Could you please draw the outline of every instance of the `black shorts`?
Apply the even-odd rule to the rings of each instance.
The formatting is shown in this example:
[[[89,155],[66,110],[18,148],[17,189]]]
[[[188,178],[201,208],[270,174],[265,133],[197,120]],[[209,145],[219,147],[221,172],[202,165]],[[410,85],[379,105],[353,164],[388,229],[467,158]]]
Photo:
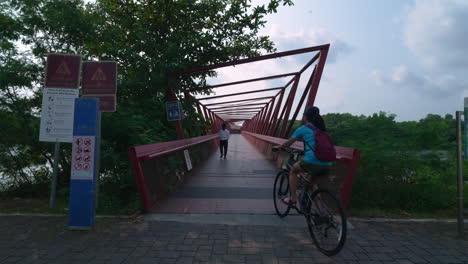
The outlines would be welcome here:
[[[332,165],[328,165],[312,164],[301,160],[300,162],[300,166],[303,170],[309,174],[314,177],[317,177],[328,176],[332,167]]]

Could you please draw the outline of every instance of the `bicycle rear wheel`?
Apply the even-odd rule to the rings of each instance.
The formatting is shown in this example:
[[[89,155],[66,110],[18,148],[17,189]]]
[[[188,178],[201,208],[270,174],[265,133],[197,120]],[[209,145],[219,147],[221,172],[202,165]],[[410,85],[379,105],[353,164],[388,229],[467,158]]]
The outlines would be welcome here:
[[[310,234],[319,251],[328,256],[336,255],[343,247],[346,239],[347,227],[346,216],[339,200],[329,191],[325,189],[318,189],[310,195],[310,192],[307,193],[307,202],[304,214],[307,221]]]
[[[290,207],[283,202],[282,201],[283,198],[288,197],[290,192],[289,189],[289,172],[285,170],[281,170],[277,175],[274,183],[273,190],[273,198],[275,209],[276,212],[278,216],[283,217],[287,216],[290,210]]]

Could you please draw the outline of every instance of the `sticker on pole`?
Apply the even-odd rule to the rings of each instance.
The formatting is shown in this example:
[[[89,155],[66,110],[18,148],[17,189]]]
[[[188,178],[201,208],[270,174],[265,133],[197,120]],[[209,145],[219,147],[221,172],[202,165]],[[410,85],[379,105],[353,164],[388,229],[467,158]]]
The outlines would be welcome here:
[[[74,106],[75,98],[78,98],[78,89],[44,88],[43,93],[39,140],[47,142],[66,142],[71,143],[73,134]]]
[[[49,54],[47,57],[46,76],[45,83],[45,87],[50,88],[66,88],[77,89],[79,84],[79,80],[81,64],[81,55]]]
[[[94,173],[94,160],[95,140],[95,136],[73,136],[72,153],[72,160],[71,175],[71,179],[81,179],[92,180]]]
[[[182,116],[181,105],[179,101],[172,101],[170,102],[166,102],[166,106],[167,116],[168,121],[172,121],[181,120],[182,118]]]
[[[187,167],[188,172],[189,171],[192,170],[193,167],[192,166],[191,157],[190,159],[189,151],[188,150],[184,150],[184,155]]]
[[[110,62],[100,61],[98,62],[90,61],[83,63],[83,77],[82,88],[84,94],[105,94],[107,95],[116,94],[117,84],[117,66],[116,62]]]

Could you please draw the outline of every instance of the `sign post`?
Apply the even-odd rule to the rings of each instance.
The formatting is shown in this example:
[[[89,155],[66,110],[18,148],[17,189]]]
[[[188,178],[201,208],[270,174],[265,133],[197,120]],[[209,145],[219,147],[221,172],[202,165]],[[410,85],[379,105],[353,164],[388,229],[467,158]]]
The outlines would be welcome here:
[[[97,161],[96,165],[97,169],[96,184],[96,209],[98,205],[100,161],[101,123],[101,112],[115,112],[116,110],[117,71],[117,66],[116,62],[108,61],[89,61],[83,63],[83,80],[82,85],[84,98],[99,98],[98,129],[97,137],[98,141],[96,156]]]
[[[463,170],[462,155],[463,155],[462,151],[462,147],[461,116],[463,113],[463,111],[456,111],[456,126],[457,126],[456,130],[457,140],[457,222],[458,236],[463,239],[464,235],[464,221],[463,216],[464,212],[463,207],[463,175],[462,168]],[[464,133],[467,133],[466,129]]]
[[[72,162],[70,188],[69,219],[69,229],[89,229],[94,225],[95,207],[95,191],[97,168],[96,164],[97,158],[96,152],[98,144],[98,138],[97,138],[99,126],[98,121],[98,116],[99,100],[95,98],[78,98],[75,102],[75,113],[72,150]]]
[[[463,111],[464,119],[464,140],[465,144],[464,149],[464,159],[468,159],[468,97],[465,97],[464,100],[464,113]]]
[[[71,142],[74,103],[74,99],[78,97],[78,92],[79,76],[81,64],[81,56],[75,55],[49,54],[47,58],[45,85],[43,96],[41,118],[40,132],[39,141],[55,142],[53,171],[51,185],[51,192],[50,196],[49,207],[53,208],[55,203],[57,179],[58,175],[58,167],[60,148],[60,142]]]

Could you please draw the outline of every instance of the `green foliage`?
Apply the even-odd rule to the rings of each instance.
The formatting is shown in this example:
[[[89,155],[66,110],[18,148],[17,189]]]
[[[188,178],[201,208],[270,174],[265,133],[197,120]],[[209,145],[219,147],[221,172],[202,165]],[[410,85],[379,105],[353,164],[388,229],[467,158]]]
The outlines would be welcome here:
[[[454,208],[456,204],[456,174],[455,151],[456,147],[455,136],[455,121],[450,114],[443,118],[438,115],[430,114],[418,121],[395,122],[396,116],[381,112],[370,116],[354,116],[350,114],[328,114],[323,116],[328,130],[332,136],[336,145],[356,148],[362,151],[355,183],[353,187],[352,206],[356,208],[380,208],[411,211],[428,211],[442,209]]]
[[[455,152],[456,146],[455,121],[452,115],[441,116],[430,114],[418,121],[396,122],[395,115],[382,112],[367,116],[357,116],[347,113],[342,114],[334,113],[323,115],[329,133],[331,134],[336,145],[361,149],[361,157],[353,189],[351,207],[355,209],[370,209],[401,210],[413,212],[430,211],[453,208],[456,206],[456,171]],[[293,126],[293,131],[303,123],[296,120]],[[468,173],[465,173],[465,179],[468,180]],[[468,199],[468,191],[464,194]]]
[[[69,53],[82,55],[84,60],[109,60],[118,62],[117,112],[102,114],[101,174],[104,178],[102,192],[103,197],[118,197],[116,201],[109,199],[106,207],[120,206],[120,202],[129,203],[125,195],[135,193],[134,179],[131,175],[127,151],[130,146],[162,142],[176,139],[174,126],[166,120],[165,109],[166,91],[171,88],[183,103],[186,118],[183,123],[187,137],[198,136],[204,133],[206,126],[195,112],[195,105],[182,93],[186,88],[204,86],[207,76],[216,76],[215,71],[172,79],[166,78],[166,73],[260,54],[275,51],[273,44],[268,37],[259,35],[259,31],[265,23],[264,16],[276,12],[279,5],[293,5],[291,0],[271,0],[265,5],[253,6],[250,0],[212,0],[206,1],[184,0],[179,1],[151,0],[129,1],[99,0],[85,4],[82,0],[7,0],[0,2],[0,164],[1,188],[7,189],[9,194],[15,193],[25,195],[23,191],[50,179],[52,163],[53,144],[38,142],[40,106],[46,56],[49,53]],[[70,144],[62,144],[59,165],[59,187],[66,192],[70,173]],[[39,192],[28,192],[47,194],[45,187]]]

